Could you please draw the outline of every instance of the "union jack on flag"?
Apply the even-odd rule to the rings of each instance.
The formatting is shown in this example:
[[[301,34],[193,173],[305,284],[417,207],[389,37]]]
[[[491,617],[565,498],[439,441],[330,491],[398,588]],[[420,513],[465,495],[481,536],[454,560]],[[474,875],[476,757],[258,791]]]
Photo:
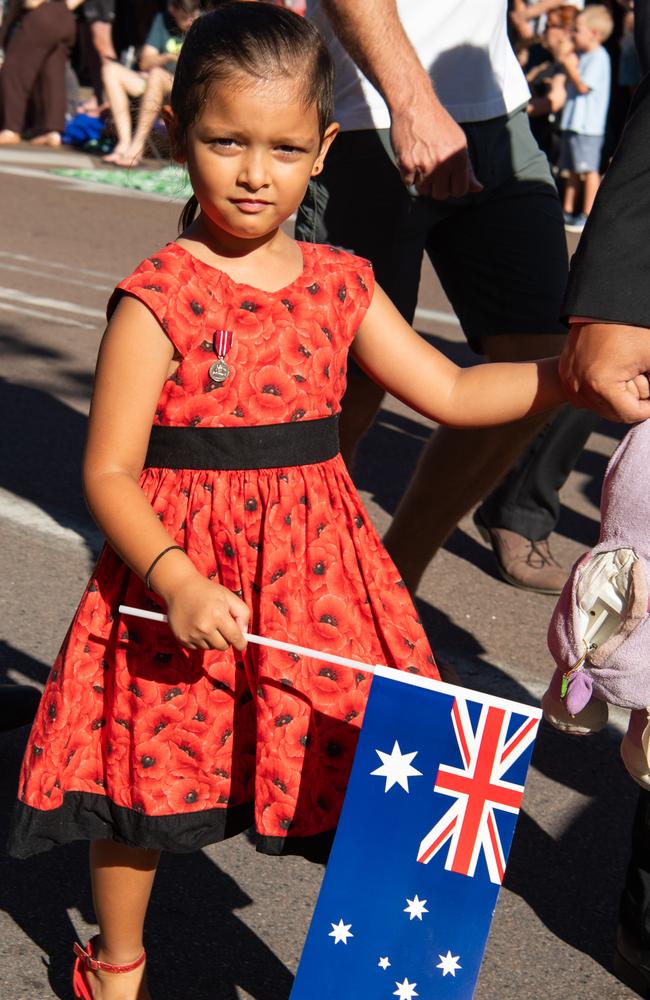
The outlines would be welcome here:
[[[515,732],[508,736],[512,713],[501,707],[483,704],[477,727],[472,726],[466,697],[456,697],[452,709],[452,719],[463,767],[440,764],[433,791],[455,798],[455,802],[422,840],[418,853],[418,861],[425,864],[449,842],[445,869],[473,877],[481,849],[484,853],[490,880],[501,885],[504,876],[506,860],[499,833],[496,811],[500,809],[517,815],[523,798],[524,785],[505,780],[504,776],[534,741],[538,725],[537,717],[525,717]]]
[[[380,666],[375,672],[339,826],[291,995],[291,1000],[392,1000],[472,1000],[523,794],[525,778],[541,713],[535,708]]]

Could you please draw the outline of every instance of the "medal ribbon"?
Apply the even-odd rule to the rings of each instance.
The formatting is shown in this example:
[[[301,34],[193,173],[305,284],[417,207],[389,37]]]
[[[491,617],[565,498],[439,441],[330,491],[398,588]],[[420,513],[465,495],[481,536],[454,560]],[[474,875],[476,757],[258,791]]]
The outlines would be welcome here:
[[[234,335],[233,331],[227,330],[214,331],[213,338],[213,350],[219,360],[224,360],[232,345]]]

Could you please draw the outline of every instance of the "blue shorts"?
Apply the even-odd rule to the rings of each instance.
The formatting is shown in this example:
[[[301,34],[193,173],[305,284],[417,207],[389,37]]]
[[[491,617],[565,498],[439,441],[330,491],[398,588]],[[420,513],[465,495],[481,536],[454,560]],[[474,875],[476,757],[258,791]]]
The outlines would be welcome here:
[[[604,140],[604,135],[585,135],[570,131],[562,131],[560,137],[560,149],[558,166],[560,170],[568,171],[579,174],[595,171],[600,173],[602,151]]]

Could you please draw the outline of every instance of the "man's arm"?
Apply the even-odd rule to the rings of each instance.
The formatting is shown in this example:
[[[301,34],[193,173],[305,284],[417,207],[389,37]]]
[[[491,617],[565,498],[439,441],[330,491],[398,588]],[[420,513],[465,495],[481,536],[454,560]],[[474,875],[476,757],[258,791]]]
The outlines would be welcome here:
[[[577,405],[591,406],[606,417],[632,422],[650,417],[650,403],[643,395],[635,402],[623,386],[650,371],[650,242],[646,234],[650,215],[650,149],[647,139],[650,127],[650,76],[646,76],[637,90],[619,144],[606,173],[571,265],[571,272],[563,312],[571,319],[571,329],[560,363],[560,372],[570,400]]]
[[[431,81],[401,23],[395,0],[322,0],[323,5],[340,40],[362,71],[381,94],[386,102],[391,116],[391,140],[401,174],[407,185],[415,184],[419,193],[440,199],[462,196],[469,191],[479,191],[482,187],[475,177],[470,161],[464,132],[442,106],[436,96]]]

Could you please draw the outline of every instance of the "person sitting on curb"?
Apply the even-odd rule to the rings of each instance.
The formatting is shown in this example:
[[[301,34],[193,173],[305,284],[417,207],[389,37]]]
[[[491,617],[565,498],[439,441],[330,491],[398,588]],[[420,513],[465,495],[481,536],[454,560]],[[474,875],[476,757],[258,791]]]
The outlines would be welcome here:
[[[171,0],[165,12],[156,14],[140,57],[140,71],[132,70],[115,61],[106,61],[102,69],[102,79],[106,98],[110,108],[117,136],[117,144],[111,153],[104,157],[104,161],[124,167],[136,166],[142,158],[147,138],[171,90],[175,68],[184,35],[200,12],[199,0]],[[135,131],[132,131],[130,98],[141,98]]]

